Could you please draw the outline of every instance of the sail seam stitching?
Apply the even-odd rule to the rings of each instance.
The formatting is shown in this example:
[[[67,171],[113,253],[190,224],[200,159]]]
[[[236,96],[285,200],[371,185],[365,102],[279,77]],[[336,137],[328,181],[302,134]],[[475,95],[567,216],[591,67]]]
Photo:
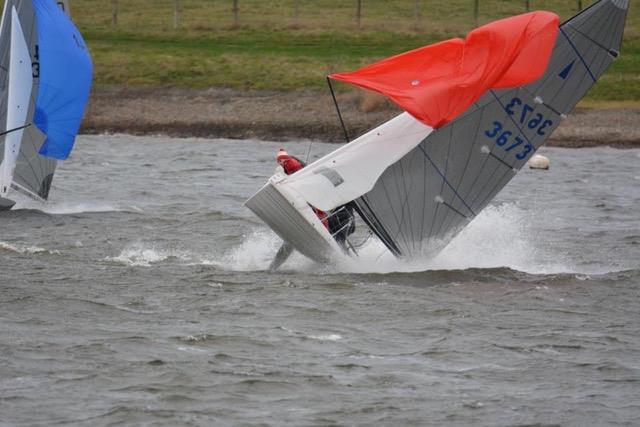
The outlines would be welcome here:
[[[422,152],[427,158],[432,165],[438,173],[449,187],[470,212],[475,216],[476,216],[475,212],[473,211],[465,201],[447,180],[446,178],[441,172],[423,148],[420,145],[418,146]]]

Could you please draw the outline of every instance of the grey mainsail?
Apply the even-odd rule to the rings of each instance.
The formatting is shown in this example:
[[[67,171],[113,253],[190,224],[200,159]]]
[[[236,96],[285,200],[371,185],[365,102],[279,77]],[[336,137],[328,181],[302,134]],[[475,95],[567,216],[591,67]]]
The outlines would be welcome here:
[[[414,257],[438,252],[493,199],[544,142],[619,54],[629,0],[601,0],[561,25],[554,50],[546,72],[542,78],[524,87],[488,92],[458,118],[429,135],[414,149],[385,171],[372,190],[355,201],[360,215],[391,252],[398,256]]]
[[[6,124],[7,104],[9,48],[10,32],[9,18],[12,5],[16,8],[32,60],[33,87],[27,117],[33,117],[35,112],[36,100],[38,92],[40,71],[38,37],[35,11],[31,0],[6,0],[3,14],[3,23],[0,35],[0,123]],[[38,154],[46,136],[33,124],[24,130],[19,156],[16,163],[12,185],[13,189],[37,200],[47,200],[58,160]],[[2,162],[4,154],[4,136],[0,141],[0,162]],[[68,1],[57,2],[68,14]]]

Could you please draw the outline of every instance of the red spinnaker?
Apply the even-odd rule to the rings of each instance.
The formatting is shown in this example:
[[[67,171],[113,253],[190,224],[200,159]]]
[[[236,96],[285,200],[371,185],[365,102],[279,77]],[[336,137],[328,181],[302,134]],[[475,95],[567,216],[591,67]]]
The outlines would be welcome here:
[[[385,59],[352,72],[331,74],[330,78],[346,82],[384,94],[417,119],[434,128],[438,128],[455,119],[488,90],[521,86],[540,78],[546,70],[557,35],[559,20],[558,15],[545,11],[536,11],[496,21],[480,27],[470,32],[465,39],[455,38],[417,49]]]

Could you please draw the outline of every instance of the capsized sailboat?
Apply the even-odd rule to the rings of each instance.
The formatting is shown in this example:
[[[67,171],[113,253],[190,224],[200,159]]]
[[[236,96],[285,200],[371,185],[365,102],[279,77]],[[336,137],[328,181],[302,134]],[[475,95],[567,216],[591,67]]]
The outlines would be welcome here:
[[[482,211],[546,140],[619,54],[629,0],[600,0],[560,25],[557,16],[548,12],[533,12],[497,21],[472,31],[466,38],[449,40],[392,57],[349,73],[334,74],[329,77],[382,93],[406,111],[290,176],[276,174],[245,204],[291,247],[312,259],[321,262],[342,258],[348,253],[312,211],[312,207],[331,213],[345,205],[352,206],[366,226],[392,254],[398,257],[416,258],[433,256]]]
[[[38,201],[47,201],[58,159],[65,160],[72,150],[88,98],[92,80],[92,62],[83,38],[68,16],[68,2],[51,0],[6,0],[4,7],[0,29],[0,129],[0,184],[0,210],[9,209],[15,204],[13,193],[18,192]]]

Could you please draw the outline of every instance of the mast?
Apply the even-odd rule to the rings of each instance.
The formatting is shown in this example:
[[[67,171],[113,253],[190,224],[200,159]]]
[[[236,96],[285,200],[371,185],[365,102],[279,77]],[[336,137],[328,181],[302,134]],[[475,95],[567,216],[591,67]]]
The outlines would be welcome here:
[[[11,35],[9,69],[7,110],[6,121],[6,132],[3,161],[0,165],[0,196],[6,197],[13,182],[13,177],[17,159],[19,154],[28,112],[28,108],[33,82],[31,71],[31,62],[29,52],[16,9],[12,5],[11,12]]]

